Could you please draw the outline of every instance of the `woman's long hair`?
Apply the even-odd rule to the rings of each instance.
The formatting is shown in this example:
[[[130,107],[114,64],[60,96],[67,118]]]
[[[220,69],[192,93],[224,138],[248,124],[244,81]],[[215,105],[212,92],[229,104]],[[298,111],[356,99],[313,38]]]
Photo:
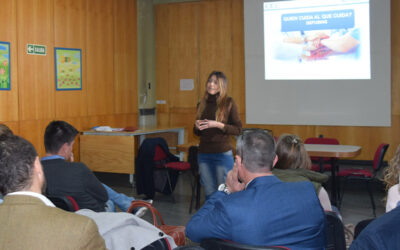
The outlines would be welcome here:
[[[393,158],[390,160],[388,168],[386,168],[384,176],[384,181],[386,185],[386,190],[389,190],[389,188],[399,183],[400,162],[400,145],[399,145]]]
[[[306,150],[302,141],[297,135],[286,134],[282,134],[278,139],[276,149],[276,153],[278,157],[278,161],[275,166],[275,168],[284,169],[296,169],[300,168],[309,169],[311,168],[311,161]]]
[[[198,107],[196,115],[196,120],[201,119],[201,116],[205,108],[207,99],[208,99],[209,95],[207,89],[207,85],[209,81],[211,81],[212,76],[215,76],[217,79],[217,83],[220,89],[218,99],[217,97],[217,102],[216,121],[221,122],[225,119],[225,116],[227,109],[231,108],[226,106],[228,96],[227,95],[227,81],[226,77],[224,73],[219,71],[212,71],[207,79],[205,92],[203,97],[200,101],[200,103]]]

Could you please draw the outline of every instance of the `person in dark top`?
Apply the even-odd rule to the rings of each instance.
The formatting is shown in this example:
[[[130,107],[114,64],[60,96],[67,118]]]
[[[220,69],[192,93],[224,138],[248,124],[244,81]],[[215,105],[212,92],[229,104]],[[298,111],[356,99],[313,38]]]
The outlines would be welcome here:
[[[381,250],[400,249],[400,230],[397,230],[397,228],[400,224],[400,207],[397,207],[389,212],[384,214],[376,219],[369,223],[367,227],[363,229],[356,239],[354,240],[349,249],[352,250]]]
[[[42,163],[47,181],[47,195],[70,195],[75,199],[79,206],[79,208],[86,208],[98,212],[105,211],[106,203],[108,200],[108,194],[102,184],[85,164],[77,162],[67,162],[61,155],[57,154],[55,158],[46,158],[42,160]]]
[[[8,137],[13,135],[13,133],[10,128],[6,125],[4,124],[0,124],[0,140],[3,140],[7,138]],[[4,202],[3,201],[3,196],[4,195],[0,194],[0,203]]]
[[[198,160],[201,183],[205,189],[206,200],[217,190],[218,185],[225,182],[226,173],[231,170],[233,166],[233,158],[231,140],[231,135],[239,135],[242,130],[242,124],[239,116],[238,109],[233,99],[227,95],[227,80],[225,75],[221,72],[217,71],[213,71],[209,76],[206,85],[206,89],[203,97],[200,101],[197,107],[196,120],[194,126],[194,133],[200,137]]]
[[[127,211],[134,198],[116,192],[106,185],[101,183],[88,167],[84,163],[78,162],[73,162],[73,147],[75,138],[79,132],[73,126],[64,121],[53,121],[47,126],[44,137],[46,156],[42,158],[43,169],[47,180],[47,195],[65,195],[72,196],[76,201],[81,209],[86,208],[97,212],[104,211],[115,211],[115,204],[123,211]],[[135,211],[136,216],[142,216],[147,209],[141,208]]]
[[[6,125],[4,124],[0,124],[0,135],[1,137],[8,136],[12,136],[13,134],[13,133],[10,128]]]

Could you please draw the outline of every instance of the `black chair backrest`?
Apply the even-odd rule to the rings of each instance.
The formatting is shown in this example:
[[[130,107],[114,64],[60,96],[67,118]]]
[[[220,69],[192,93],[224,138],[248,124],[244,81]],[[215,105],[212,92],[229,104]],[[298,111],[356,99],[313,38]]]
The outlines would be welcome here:
[[[325,230],[326,238],[326,250],[346,250],[346,246],[344,230],[343,224],[339,217],[337,216],[335,212],[325,211],[326,221],[326,226]]]
[[[289,248],[284,247],[280,246],[270,246],[272,247],[264,246],[254,246],[243,244],[233,242],[219,239],[215,239],[211,238],[213,239],[208,239],[202,240],[200,246],[207,250],[275,250],[284,249],[288,250]]]
[[[373,163],[373,167],[375,172],[378,172],[383,165],[383,160],[389,146],[389,144],[383,143],[379,145],[374,157]]]
[[[188,162],[190,163],[193,174],[196,175],[198,172],[198,146],[190,146],[188,154]]]
[[[76,211],[74,206],[70,200],[65,196],[47,196],[48,199],[57,207],[66,211],[74,212]]]
[[[140,249],[145,250],[155,250],[153,249],[162,250],[170,250],[172,249],[169,243],[166,238],[162,238],[155,241],[143,248]]]

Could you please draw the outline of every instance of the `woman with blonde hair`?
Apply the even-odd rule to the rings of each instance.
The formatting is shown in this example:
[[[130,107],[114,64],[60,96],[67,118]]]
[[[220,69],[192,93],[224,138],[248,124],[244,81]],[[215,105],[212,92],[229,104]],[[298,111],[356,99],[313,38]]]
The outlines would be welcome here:
[[[278,160],[272,172],[281,180],[286,182],[307,181],[311,181],[314,187],[324,210],[328,211],[332,211],[332,207],[326,190],[322,186],[323,183],[327,181],[329,177],[327,175],[310,170],[311,166],[311,161],[305,149],[303,142],[297,135],[287,134],[282,134],[278,139],[276,149],[276,153],[278,157]]]
[[[384,181],[386,184],[387,195],[386,208],[386,212],[388,212],[400,205],[400,189],[399,184],[400,162],[400,145],[399,145],[393,158],[391,159],[389,163],[389,167],[385,170]]]
[[[221,72],[217,71],[213,71],[209,76],[206,85],[206,89],[203,97],[197,106],[196,119],[194,126],[194,133],[200,137],[198,160],[200,176],[201,182],[205,189],[206,200],[217,190],[218,185],[225,183],[225,178],[228,171],[232,169],[234,163],[233,159],[231,139],[232,135],[237,135],[241,134],[242,128],[242,124],[239,116],[238,109],[233,99],[227,95],[227,80],[225,75]]]

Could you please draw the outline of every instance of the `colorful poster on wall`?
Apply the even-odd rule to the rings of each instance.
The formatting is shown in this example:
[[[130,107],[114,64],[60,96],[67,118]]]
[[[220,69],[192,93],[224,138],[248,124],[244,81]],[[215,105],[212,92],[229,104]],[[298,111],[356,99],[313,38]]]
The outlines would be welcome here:
[[[10,60],[10,43],[8,42],[1,42],[0,40],[0,90],[10,90],[11,86],[11,79]]]
[[[63,48],[59,48],[55,47],[55,59],[56,75],[55,73],[56,79],[56,90],[82,90],[82,56],[81,49]]]

